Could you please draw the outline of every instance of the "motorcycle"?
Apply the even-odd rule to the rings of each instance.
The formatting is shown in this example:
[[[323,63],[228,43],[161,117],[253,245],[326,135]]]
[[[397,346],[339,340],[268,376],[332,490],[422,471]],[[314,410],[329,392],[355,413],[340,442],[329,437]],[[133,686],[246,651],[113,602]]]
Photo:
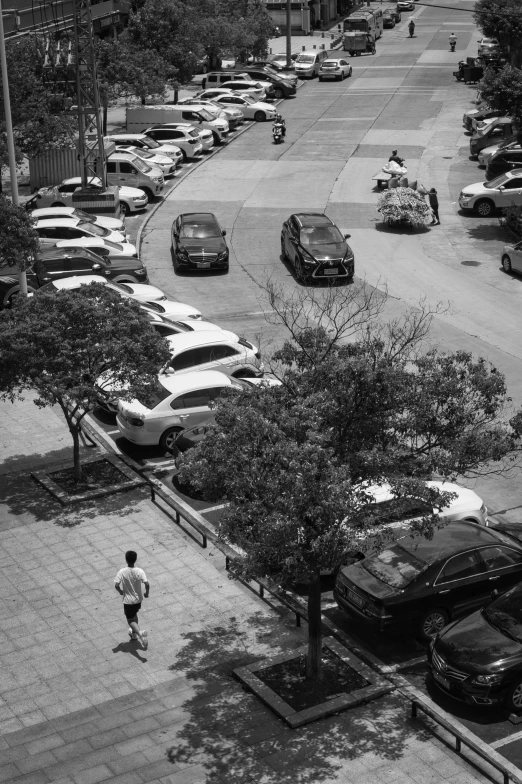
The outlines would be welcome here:
[[[275,144],[283,143],[284,139],[284,129],[282,123],[274,123],[272,130],[273,139]]]
[[[450,41],[450,50],[451,52],[455,52],[456,45],[456,41]]]

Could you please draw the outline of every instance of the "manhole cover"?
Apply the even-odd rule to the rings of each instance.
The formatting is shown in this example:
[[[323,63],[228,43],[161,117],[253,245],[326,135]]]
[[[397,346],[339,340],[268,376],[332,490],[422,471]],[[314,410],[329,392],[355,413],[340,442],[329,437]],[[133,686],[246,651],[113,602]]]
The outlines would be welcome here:
[[[472,260],[466,260],[461,262],[461,265],[475,267],[479,266],[482,264],[480,262]]]

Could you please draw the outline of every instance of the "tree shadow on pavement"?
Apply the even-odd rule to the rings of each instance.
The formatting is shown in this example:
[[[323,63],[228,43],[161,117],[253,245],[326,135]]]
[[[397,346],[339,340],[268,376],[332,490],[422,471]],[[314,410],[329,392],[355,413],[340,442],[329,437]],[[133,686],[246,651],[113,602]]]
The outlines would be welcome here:
[[[64,507],[27,473],[3,475],[0,490],[0,531],[36,522],[52,522],[59,527],[70,528],[103,514],[118,514],[122,516],[131,513],[139,502],[149,494],[145,488],[123,491],[91,501],[87,501]]]
[[[485,241],[500,241],[506,244],[515,243],[517,240],[511,238],[505,228],[502,227],[498,224],[483,224],[470,226],[465,229],[470,239]]]
[[[422,725],[414,725],[408,717],[408,703],[396,693],[295,730],[291,729],[233,678],[233,669],[289,649],[279,644],[284,635],[284,624],[258,612],[240,623],[232,617],[228,626],[181,634],[184,643],[170,669],[194,683],[190,697],[176,708],[182,710],[185,720],[174,726],[176,744],[167,749],[167,759],[181,766],[196,766],[198,782],[212,783],[315,784],[322,782],[345,781],[355,774],[363,781],[365,773],[373,782],[372,770],[399,760],[415,746],[433,737]],[[272,636],[271,647],[259,645],[263,635]]]

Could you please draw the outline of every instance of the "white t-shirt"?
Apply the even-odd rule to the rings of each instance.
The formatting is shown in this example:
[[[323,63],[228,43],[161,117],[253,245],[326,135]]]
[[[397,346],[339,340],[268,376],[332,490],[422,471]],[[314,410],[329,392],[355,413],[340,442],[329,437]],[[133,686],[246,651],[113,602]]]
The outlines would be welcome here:
[[[142,584],[148,582],[144,571],[141,568],[128,566],[121,569],[117,574],[115,578],[115,585],[119,585],[123,591],[123,604],[134,604],[141,603],[143,599]]]

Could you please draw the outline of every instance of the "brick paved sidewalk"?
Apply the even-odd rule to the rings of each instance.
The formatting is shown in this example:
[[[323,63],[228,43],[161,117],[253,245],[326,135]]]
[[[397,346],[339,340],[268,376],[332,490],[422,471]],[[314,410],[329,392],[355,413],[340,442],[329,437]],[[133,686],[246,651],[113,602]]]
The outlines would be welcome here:
[[[418,724],[410,723],[407,703],[398,693],[293,732],[231,678],[232,668],[301,645],[305,631],[296,629],[285,611],[275,612],[240,585],[228,580],[220,552],[204,550],[187,537],[139,490],[65,511],[25,475],[5,475],[0,503],[0,769],[0,780],[26,784],[93,784],[102,780],[116,784],[243,784],[279,784],[345,782],[349,784],[379,784],[383,782],[468,784],[487,780]],[[111,584],[129,546],[135,549],[151,583],[151,597],[144,604],[140,620],[151,636],[147,652],[128,640],[120,599]]]

